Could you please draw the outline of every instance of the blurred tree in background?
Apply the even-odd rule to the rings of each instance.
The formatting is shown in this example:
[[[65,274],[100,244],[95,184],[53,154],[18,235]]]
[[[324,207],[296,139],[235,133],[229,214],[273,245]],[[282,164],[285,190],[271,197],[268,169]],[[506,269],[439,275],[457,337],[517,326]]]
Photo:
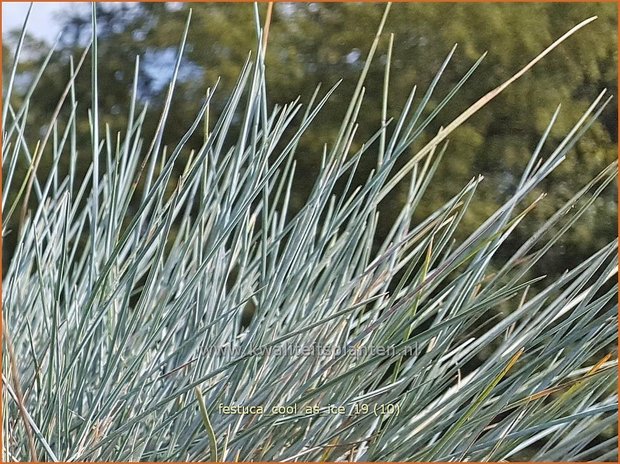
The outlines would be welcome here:
[[[489,53],[455,100],[438,119],[445,125],[481,96],[511,76],[540,51],[581,20],[597,14],[598,19],[550,55],[507,92],[455,132],[436,177],[417,213],[422,218],[442,204],[478,172],[486,176],[470,215],[464,219],[463,235],[483,221],[513,188],[558,104],[563,106],[546,148],[552,149],[603,88],[617,95],[616,8],[614,4],[394,4],[375,61],[370,69],[356,144],[360,146],[380,127],[384,69],[387,56],[389,31],[395,33],[388,101],[388,117],[397,117],[414,85],[418,85],[414,105],[418,103],[455,43],[457,48],[429,103],[430,112],[485,51]],[[214,121],[250,52],[255,56],[257,42],[253,4],[191,4],[171,3],[115,4],[98,3],[99,61],[106,64],[99,69],[100,119],[110,125],[112,135],[126,126],[136,55],[140,55],[139,95],[142,103],[148,103],[147,131],[155,131],[189,7],[194,8],[187,49],[163,142],[174,145],[192,121],[205,92],[221,77],[210,112]],[[319,82],[324,90],[344,79],[299,148],[296,195],[291,206],[299,209],[310,189],[325,143],[333,142],[385,6],[381,4],[275,4],[265,57],[271,105],[288,103],[298,97],[306,104]],[[617,117],[615,99],[544,187],[549,194],[517,232],[511,246],[516,246],[530,235],[534,221],[539,223],[617,156]],[[60,18],[66,29],[34,98],[40,106],[31,109],[30,129],[44,127],[70,76],[70,56],[76,64],[91,34],[89,9],[69,9]],[[601,197],[545,262],[536,272],[553,275],[576,263],[616,236],[616,191],[610,191]],[[19,71],[32,77],[50,49],[45,44],[29,39]],[[408,188],[405,183],[383,202],[380,234],[385,234]],[[88,57],[76,83],[77,100],[90,103],[90,73]],[[90,158],[90,130],[83,116],[77,143],[85,157]],[[376,148],[368,153],[358,175],[365,178],[376,164]],[[13,57],[3,44],[3,70],[6,76]],[[5,264],[10,257],[15,234],[5,238]],[[428,139],[439,129],[438,122],[427,127]],[[37,130],[26,131],[34,141],[42,136]],[[198,149],[203,141],[197,136],[189,145]],[[38,172],[45,173],[48,158],[44,157]],[[262,4],[258,8],[263,22],[267,6]],[[77,110],[87,115],[87,104]]]

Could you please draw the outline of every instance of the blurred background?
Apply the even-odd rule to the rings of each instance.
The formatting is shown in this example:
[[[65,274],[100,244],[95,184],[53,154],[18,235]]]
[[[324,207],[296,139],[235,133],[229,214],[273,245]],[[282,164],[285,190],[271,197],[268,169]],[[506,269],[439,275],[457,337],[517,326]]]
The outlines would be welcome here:
[[[357,140],[358,148],[380,126],[383,77],[390,32],[395,34],[387,117],[397,117],[413,85],[418,85],[417,103],[455,43],[459,44],[428,107],[430,112],[486,50],[489,55],[462,90],[427,131],[426,140],[486,92],[503,82],[554,40],[583,19],[595,15],[599,18],[545,58],[543,62],[453,134],[450,146],[417,216],[422,218],[442,204],[477,173],[486,176],[460,232],[465,237],[493,211],[515,187],[529,157],[558,105],[563,105],[546,150],[555,147],[602,89],[617,95],[616,5],[608,3],[482,4],[399,4],[394,4],[369,75]],[[175,144],[190,124],[208,87],[222,77],[213,101],[211,121],[215,121],[250,50],[256,50],[253,4],[121,3],[98,3],[100,119],[109,124],[113,134],[126,128],[136,54],[141,58],[139,89],[140,103],[149,105],[145,136],[154,133],[189,7],[194,9],[188,44],[164,142]],[[344,80],[300,145],[292,209],[298,209],[311,189],[324,144],[333,141],[383,12],[384,4],[275,3],[266,56],[269,105],[288,103],[299,96],[306,104],[320,82],[324,91],[340,79]],[[39,139],[66,85],[69,74],[69,56],[77,60],[91,34],[89,3],[34,3],[12,101],[16,106],[60,32],[59,42],[34,97],[27,134],[32,147]],[[552,212],[617,156],[617,105],[615,99],[544,186],[549,194],[501,252],[507,257]],[[556,276],[617,236],[617,194],[609,188],[535,272]],[[13,63],[14,51],[28,4],[3,2],[3,73],[6,77]],[[90,157],[90,132],[87,115],[90,98],[90,70],[86,64],[76,83],[79,119],[78,150],[86,156],[81,168],[85,173]],[[381,205],[382,218],[378,241],[387,232],[407,192],[406,181]],[[3,269],[8,265],[16,239],[16,232],[4,237]],[[368,154],[358,174],[360,181],[376,166],[376,159]],[[50,156],[44,156],[38,174],[44,176]],[[187,146],[198,149],[202,140],[198,135]],[[266,16],[267,4],[260,4],[261,23]],[[25,174],[27,167],[24,162],[15,177]]]
[[[425,112],[430,113],[485,51],[489,54],[457,96],[411,149],[411,153],[481,96],[507,79],[558,37],[584,19],[595,15],[599,18],[565,42],[525,76],[451,135],[448,151],[413,220],[421,220],[444,203],[478,173],[485,177],[459,231],[459,238],[465,238],[510,195],[558,105],[563,105],[542,157],[552,151],[603,89],[617,96],[617,9],[610,3],[465,4],[394,4],[368,77],[355,150],[378,130],[381,120],[382,92],[389,33],[395,33],[387,117],[398,117],[412,86],[417,85],[415,107],[456,42],[457,48]],[[188,43],[163,142],[174,146],[192,122],[206,91],[222,78],[210,109],[213,125],[250,51],[257,52],[253,4],[121,3],[98,3],[100,120],[110,125],[112,135],[126,128],[136,55],[140,55],[139,104],[148,104],[145,138],[154,134],[190,6],[193,10]],[[384,10],[384,4],[278,3],[274,7],[265,59],[270,107],[300,98],[307,103],[319,82],[324,92],[342,78],[344,80],[301,142],[291,208],[298,211],[312,188],[325,143],[332,144]],[[41,137],[68,81],[70,56],[77,61],[92,33],[89,3],[34,3],[11,103],[16,107],[58,36],[56,49],[32,99],[26,135],[32,148]],[[534,209],[497,255],[498,263],[510,256],[545,220],[617,156],[617,101],[615,97],[563,164],[541,186],[549,195]],[[617,237],[617,185],[604,192],[581,219],[531,272],[554,278]],[[91,98],[91,79],[88,59],[76,82],[78,122],[77,149],[85,158],[78,168],[85,174],[91,155],[88,110]],[[7,84],[15,49],[28,4],[3,2],[3,84]],[[382,203],[377,245],[382,242],[407,195],[406,181]],[[8,267],[17,238],[17,224],[10,224],[3,244],[3,271]],[[355,180],[361,183],[376,165],[377,143],[363,160]],[[52,156],[44,154],[38,173],[41,180],[48,172]],[[187,143],[187,152],[202,145],[200,133]],[[29,167],[24,161],[17,169],[15,186]],[[266,19],[267,3],[258,5],[261,23]],[[617,433],[611,430],[603,432],[603,438]],[[9,206],[15,193],[9,192]]]

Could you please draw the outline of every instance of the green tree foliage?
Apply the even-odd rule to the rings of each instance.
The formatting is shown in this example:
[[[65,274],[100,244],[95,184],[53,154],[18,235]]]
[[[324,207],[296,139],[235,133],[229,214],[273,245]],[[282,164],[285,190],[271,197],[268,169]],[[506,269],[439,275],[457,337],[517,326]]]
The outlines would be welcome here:
[[[500,459],[501,455],[536,459],[616,458],[615,378],[608,348],[617,341],[614,275],[616,265],[615,192],[593,190],[614,183],[616,165],[611,165],[572,200],[566,200],[615,157],[617,115],[610,105],[585,135],[566,134],[587,107],[604,86],[615,94],[615,8],[602,5],[395,5],[385,31],[395,33],[387,114],[397,117],[412,88],[418,84],[413,107],[425,107],[413,128],[420,126],[486,49],[489,55],[437,120],[446,124],[580,20],[597,13],[599,18],[456,131],[435,177],[416,163],[418,184],[430,182],[428,192],[408,188],[407,181],[393,191],[388,177],[368,175],[377,165],[378,143],[363,152],[354,183],[367,186],[361,191],[339,189],[357,155],[345,162],[373,133],[381,119],[388,34],[383,36],[368,77],[359,117],[342,123],[348,132],[360,120],[351,151],[341,145],[322,163],[323,142],[332,145],[348,103],[358,101],[355,86],[382,10],[382,5],[276,5],[268,39],[265,80],[260,60],[245,70],[251,81],[234,85],[249,50],[256,55],[252,5],[197,5],[163,142],[183,149],[179,158],[157,149],[145,177],[139,169],[149,145],[159,146],[158,118],[187,14],[186,5],[97,5],[100,38],[96,55],[88,52],[90,12],[65,15],[66,31],[33,95],[27,93],[50,49],[28,37],[11,99],[14,108],[30,107],[27,120],[11,124],[2,151],[10,176],[23,178],[39,140],[49,135],[38,177],[31,196],[32,214],[23,209],[4,222],[3,236],[20,244],[8,269],[3,304],[15,346],[7,388],[14,386],[7,424],[30,423],[20,406],[19,376],[27,386],[25,407],[34,417],[37,444],[26,450],[23,432],[12,426],[18,457],[45,452],[50,458],[138,460],[204,458],[208,440],[211,461],[230,444],[243,458],[266,460],[294,456],[310,459],[351,458],[338,450],[342,444],[375,440],[361,460]],[[353,422],[318,417],[311,430],[250,417],[231,434],[231,419],[206,413],[223,394],[233,402],[282,404],[283,399],[331,395],[330,402],[376,394],[389,402],[404,395],[408,409],[403,420]],[[304,341],[326,340],[416,344],[415,362],[402,356],[360,365],[312,365],[285,357],[257,369],[256,359],[203,356],[202,347],[221,341],[273,343],[300,335]],[[298,97],[305,103],[320,82],[324,91],[342,77],[340,87],[310,130],[297,132],[299,119],[282,124],[292,132],[273,131],[270,114],[288,115],[297,108],[273,109]],[[206,126],[216,144],[192,157],[206,136],[200,129],[180,143],[206,91],[221,76]],[[192,403],[181,403],[186,392],[230,370],[207,389],[196,391],[208,437],[194,439]],[[525,164],[559,103],[564,104],[539,162],[522,174]],[[422,134],[402,142],[411,151],[397,155],[402,166],[441,128],[431,121]],[[148,103],[147,118],[128,118],[136,52],[140,55],[137,113]],[[509,234],[521,208],[542,191],[552,194]],[[286,167],[279,171],[264,166],[290,166],[292,152],[272,148],[294,140],[297,175],[291,191]],[[231,92],[267,104],[223,106]],[[428,84],[450,54],[451,60],[426,105]],[[90,137],[89,105],[97,100],[99,137]],[[487,177],[470,203],[468,177],[480,172]],[[543,430],[554,433],[527,450],[522,437]],[[576,142],[571,157],[550,174],[565,153],[550,148]],[[580,215],[582,221],[560,246],[546,251]],[[68,147],[58,142],[71,120],[76,121]],[[543,219],[558,211],[556,230],[546,231]],[[67,79],[85,58],[76,86],[67,87]],[[297,215],[280,217],[289,196]],[[556,428],[558,418],[571,420],[570,433]],[[243,118],[256,126],[237,138]],[[59,118],[54,108],[71,89]],[[378,222],[376,202],[388,191]],[[401,140],[390,123],[386,140]],[[22,183],[16,179],[6,190],[12,196]],[[459,198],[442,210],[441,205],[457,191]],[[190,375],[175,375],[194,361]],[[98,69],[98,85],[94,87],[90,69]],[[305,375],[322,376],[319,387]],[[523,254],[515,251],[531,235]],[[501,207],[481,228],[475,227]]]
[[[397,116],[413,86],[417,84],[416,103],[456,42],[457,47],[429,103],[427,112],[432,110],[484,52],[489,53],[463,90],[458,104],[442,110],[448,120],[517,70],[525,61],[581,19],[597,14],[598,20],[564,46],[493,104],[491,110],[470,120],[454,134],[435,180],[417,213],[420,220],[468,181],[473,172],[485,175],[478,200],[465,220],[465,230],[474,229],[516,186],[519,175],[558,105],[563,105],[549,142],[556,143],[603,88],[616,95],[616,7],[610,4],[395,4],[378,49],[379,59],[370,69],[356,144],[361,147],[380,121],[389,32],[395,33],[387,118]],[[300,142],[293,209],[300,206],[308,194],[323,151],[322,143],[333,139],[365,59],[383,8],[381,4],[330,4],[275,4],[266,55],[269,104],[286,104],[299,96],[306,103],[319,83],[326,89],[342,77],[342,83],[318,122]],[[100,108],[113,133],[127,123],[127,115],[119,109],[118,101],[126,101],[133,85],[134,63],[126,58],[141,54],[140,91],[152,114],[160,112],[166,89],[166,73],[174,56],[190,4],[142,4],[123,6],[100,4],[97,9],[101,40]],[[194,8],[181,81],[170,116],[165,141],[171,143],[179,139],[195,113],[206,89],[221,79],[210,111],[215,121],[250,51],[255,52],[254,12],[251,5],[209,4]],[[515,236],[515,244],[532,233],[532,224],[551,214],[568,196],[617,156],[617,114],[611,104],[585,137],[577,143],[574,155],[540,187],[550,193]],[[537,269],[552,274],[578,262],[616,234],[616,193],[611,191],[598,199],[582,221],[555,251],[554,268]],[[66,30],[36,98],[44,103],[41,118],[47,118],[70,76],[68,56],[77,61],[90,35],[90,13],[84,9],[62,17]],[[385,200],[382,210],[388,225],[403,203],[407,188],[406,184]],[[91,83],[88,68],[76,82],[77,95],[87,95]],[[375,156],[363,158],[358,183],[377,165]],[[33,64],[43,60],[47,50],[39,44],[33,44],[29,55]],[[85,116],[79,128],[78,146],[91,140]],[[152,117],[145,122],[145,130],[154,132],[158,118]],[[425,138],[429,138],[440,128],[430,123]],[[196,135],[189,145],[198,148],[201,140]],[[267,7],[261,4],[262,22]],[[508,243],[506,253],[514,251]],[[79,108],[85,115],[89,108]]]

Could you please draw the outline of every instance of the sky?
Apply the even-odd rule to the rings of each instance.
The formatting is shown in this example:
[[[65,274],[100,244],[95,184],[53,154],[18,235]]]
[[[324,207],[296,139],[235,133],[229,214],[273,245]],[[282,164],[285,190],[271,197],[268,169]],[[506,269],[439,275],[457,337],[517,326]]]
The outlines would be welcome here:
[[[90,4],[85,2],[45,2],[35,2],[28,22],[27,31],[36,38],[45,41],[50,45],[54,43],[61,29],[60,24],[56,17],[60,13],[69,9],[82,7]],[[2,32],[4,37],[7,32],[14,30],[20,31],[29,8],[30,2],[8,2],[2,1]],[[174,52],[171,56],[165,53],[158,56],[145,59],[145,66],[152,71],[153,84],[155,88],[165,85],[171,77],[172,69],[175,59]],[[174,9],[179,3],[169,3],[168,7]],[[197,72],[190,68],[189,72]]]
[[[62,10],[71,6],[64,2],[35,2],[30,17],[28,25],[28,32],[37,38],[52,43],[55,39],[60,31],[59,22],[55,20],[55,15]],[[30,2],[8,2],[2,1],[2,28],[3,34],[11,30],[16,29],[21,30]]]

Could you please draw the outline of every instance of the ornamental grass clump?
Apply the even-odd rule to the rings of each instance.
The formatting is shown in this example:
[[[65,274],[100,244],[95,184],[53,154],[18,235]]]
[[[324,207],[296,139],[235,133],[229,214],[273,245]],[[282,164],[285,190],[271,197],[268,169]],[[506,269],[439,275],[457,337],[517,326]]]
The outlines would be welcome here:
[[[617,247],[615,239],[574,268],[553,279],[531,274],[534,267],[617,177],[615,162],[579,190],[507,259],[497,260],[497,252],[538,202],[541,183],[567,155],[611,99],[603,91],[557,146],[545,142],[560,110],[556,111],[508,200],[463,241],[454,236],[476,197],[476,188],[485,179],[476,175],[440,208],[421,221],[411,220],[430,184],[447,180],[432,177],[445,154],[459,149],[446,144],[450,133],[592,19],[585,20],[544,50],[510,80],[488,93],[436,133],[428,135],[429,122],[439,119],[483,60],[479,59],[433,111],[425,108],[452,55],[453,49],[424,93],[413,89],[400,114],[392,115],[386,103],[380,110],[383,123],[356,151],[356,122],[364,97],[364,82],[383,33],[384,15],[334,142],[325,145],[313,189],[298,212],[290,208],[298,144],[337,88],[317,89],[309,102],[268,107],[262,28],[256,27],[258,50],[246,62],[221,114],[205,125],[219,83],[214,82],[186,134],[172,146],[162,142],[190,24],[188,17],[158,128],[153,135],[142,131],[147,112],[138,95],[138,58],[127,129],[114,134],[99,116],[96,16],[93,9],[93,39],[82,55],[76,58],[63,96],[35,146],[27,140],[29,109],[38,105],[31,97],[47,61],[16,105],[11,98],[19,68],[16,58],[5,92],[3,111],[3,236],[17,233],[17,244],[3,281],[3,460],[86,461],[304,461],[323,460],[394,461],[577,460],[615,459],[616,437],[600,437],[616,423],[616,360],[606,354],[617,339],[616,287]],[[380,202],[402,181],[410,187],[401,212],[382,244],[376,241]],[[76,153],[77,107],[90,106],[91,153]],[[92,101],[76,101],[75,79],[91,63]],[[376,169],[359,185],[355,174],[361,159],[376,158]],[[204,144],[192,150],[187,140],[200,132]],[[77,163],[91,163],[86,177],[77,176]],[[391,78],[387,59],[384,96],[386,102]],[[49,160],[50,171],[39,170],[42,158]]]

